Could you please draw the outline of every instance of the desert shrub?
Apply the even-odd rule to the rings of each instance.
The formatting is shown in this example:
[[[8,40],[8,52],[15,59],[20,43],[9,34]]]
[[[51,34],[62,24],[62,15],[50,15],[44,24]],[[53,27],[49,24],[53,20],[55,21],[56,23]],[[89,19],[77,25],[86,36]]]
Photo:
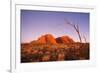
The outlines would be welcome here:
[[[65,54],[63,53],[59,53],[57,57],[57,59],[58,61],[65,60]]]
[[[56,61],[57,59],[57,52],[53,51],[51,54],[51,61]]]
[[[43,63],[45,61],[50,61],[50,55],[44,55],[43,57],[42,55],[42,59]]]
[[[65,60],[77,60],[78,59],[78,55],[76,54],[76,50],[71,48],[69,48],[66,52]]]
[[[26,45],[22,47],[21,52],[21,62],[42,62],[46,61],[44,62],[49,61],[56,61],[67,60],[65,61],[70,60],[84,60],[82,59],[86,60],[84,59],[89,59],[89,44],[87,43],[73,43],[71,44],[59,44],[55,45],[49,44],[51,45],[47,44],[47,45],[42,44],[37,46],[37,45],[32,46],[34,47],[29,47],[25,48]]]
[[[88,44],[84,44],[80,47],[79,51],[80,49],[79,53],[80,51],[80,58],[83,59],[89,59],[89,45]]]

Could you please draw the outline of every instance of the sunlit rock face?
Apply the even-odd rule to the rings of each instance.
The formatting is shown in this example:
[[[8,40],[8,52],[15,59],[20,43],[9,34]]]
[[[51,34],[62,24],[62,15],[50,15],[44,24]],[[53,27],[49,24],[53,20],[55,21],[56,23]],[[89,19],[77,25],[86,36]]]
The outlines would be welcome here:
[[[41,36],[38,40],[37,39],[38,43],[47,44],[57,44],[57,43],[53,35],[49,34],[48,34]]]
[[[71,43],[75,43],[75,41],[71,38],[68,36],[63,36],[55,38],[52,34],[46,34],[41,36],[36,40],[31,41],[31,44],[64,44]]]

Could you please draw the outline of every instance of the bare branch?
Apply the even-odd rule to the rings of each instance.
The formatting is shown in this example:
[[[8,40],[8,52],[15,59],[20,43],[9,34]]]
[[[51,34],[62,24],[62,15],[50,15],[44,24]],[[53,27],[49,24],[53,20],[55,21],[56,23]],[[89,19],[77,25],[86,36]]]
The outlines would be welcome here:
[[[67,24],[73,27],[77,33],[80,41],[82,44],[82,41],[80,33],[79,26],[70,22],[67,20],[66,19],[66,24]]]
[[[86,44],[87,40],[85,36],[83,34],[83,37]]]

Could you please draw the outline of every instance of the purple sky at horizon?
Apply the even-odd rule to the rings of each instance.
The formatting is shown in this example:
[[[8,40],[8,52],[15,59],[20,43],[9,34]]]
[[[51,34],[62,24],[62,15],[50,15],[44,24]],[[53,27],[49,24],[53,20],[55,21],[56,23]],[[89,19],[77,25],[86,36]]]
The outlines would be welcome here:
[[[65,19],[70,21],[71,22],[79,25],[80,29],[80,31],[83,39],[83,35],[85,35],[85,38],[86,36],[88,43],[89,41],[89,13],[71,12],[64,12],[48,11],[44,11],[28,10],[21,10],[21,43],[25,42],[29,42],[35,40],[37,40],[41,35],[48,34],[52,34],[55,38],[58,37],[65,35],[67,35],[71,37],[72,38],[74,39],[72,40],[79,41],[78,35],[77,34],[75,30],[73,30],[75,29],[65,23]]]

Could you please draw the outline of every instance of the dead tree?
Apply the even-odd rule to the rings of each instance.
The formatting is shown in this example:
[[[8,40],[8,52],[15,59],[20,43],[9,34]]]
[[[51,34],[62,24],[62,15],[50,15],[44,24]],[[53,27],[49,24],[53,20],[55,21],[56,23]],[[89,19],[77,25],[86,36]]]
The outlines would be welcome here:
[[[87,41],[86,37],[83,35],[84,40],[85,44]]]
[[[82,43],[82,39],[80,33],[79,26],[68,21],[66,21],[66,25],[67,24],[73,27],[77,33],[80,41],[80,43]]]

